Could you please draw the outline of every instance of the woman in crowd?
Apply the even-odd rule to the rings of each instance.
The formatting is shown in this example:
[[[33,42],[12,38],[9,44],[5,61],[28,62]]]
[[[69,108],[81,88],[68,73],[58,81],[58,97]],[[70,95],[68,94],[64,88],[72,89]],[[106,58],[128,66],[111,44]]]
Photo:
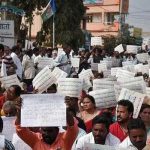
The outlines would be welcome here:
[[[81,118],[84,122],[86,126],[86,129],[87,133],[91,132],[92,126],[92,120],[95,116],[100,115],[101,111],[100,113],[100,110],[97,110],[95,100],[92,96],[88,95],[86,95],[81,104],[83,105],[83,110],[80,111],[77,116]]]

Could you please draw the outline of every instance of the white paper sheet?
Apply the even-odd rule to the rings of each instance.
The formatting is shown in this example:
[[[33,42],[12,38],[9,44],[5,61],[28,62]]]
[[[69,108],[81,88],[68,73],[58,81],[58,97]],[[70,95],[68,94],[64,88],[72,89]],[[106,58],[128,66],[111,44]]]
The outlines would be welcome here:
[[[114,90],[112,89],[104,89],[100,90],[97,90],[89,92],[89,95],[93,96],[95,99],[96,103],[96,107],[101,108],[99,109],[103,108],[107,108],[116,106],[117,103]]]
[[[63,96],[56,94],[29,94],[25,95],[21,95],[21,96],[23,100],[23,105],[21,109],[21,126],[24,127],[49,127],[62,126],[66,126],[66,106],[64,103],[64,96]]]
[[[107,71],[107,64],[105,63],[100,63],[102,64],[98,64],[98,72],[100,73],[104,71]]]
[[[6,89],[12,85],[19,85],[21,88],[22,90],[23,88],[19,80],[20,79],[18,79],[16,74],[15,74],[13,75],[12,75],[0,78],[0,82],[1,81],[3,85]]]
[[[91,63],[91,70],[96,71],[98,71],[98,67],[99,63]]]
[[[139,62],[146,63],[144,62],[148,61],[149,57],[148,53],[139,53],[141,54],[137,54],[136,56]]]
[[[117,47],[115,47],[114,51],[118,51],[120,53],[124,51],[123,45],[122,44],[118,45]]]
[[[42,93],[43,92],[49,87],[53,84],[56,83],[56,79],[51,72],[51,71],[47,65],[46,67],[39,72],[33,80],[32,84],[33,82],[33,87],[36,89],[38,89],[38,93]]]
[[[121,91],[120,95],[119,96],[119,100],[123,100],[122,99],[131,101],[133,103],[134,107],[134,109],[133,118],[137,118],[139,114],[139,112],[141,108],[141,106],[143,102],[145,95],[140,93],[138,93],[134,91],[129,90],[125,88],[124,87]]]
[[[76,78],[60,78],[58,81],[58,93],[60,93],[66,96],[75,97],[79,97],[80,93],[81,93],[82,87],[83,82],[82,79]]]
[[[50,66],[48,67],[53,68],[54,65],[53,58],[39,58],[38,65],[39,68],[43,68],[47,66]]]

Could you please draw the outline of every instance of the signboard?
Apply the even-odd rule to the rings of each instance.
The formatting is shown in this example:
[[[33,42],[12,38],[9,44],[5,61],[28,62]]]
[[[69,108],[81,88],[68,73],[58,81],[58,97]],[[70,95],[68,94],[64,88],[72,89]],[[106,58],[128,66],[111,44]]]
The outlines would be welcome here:
[[[10,38],[2,37],[0,35],[0,44],[2,44],[6,46],[9,46],[11,49],[15,44],[15,39],[14,38]]]
[[[104,0],[83,0],[83,3],[86,4],[103,4]]]
[[[0,36],[3,37],[14,37],[14,21],[12,20],[0,20]]]
[[[103,45],[102,42],[102,37],[91,37],[91,46],[102,46]]]
[[[134,27],[133,36],[137,38],[141,37],[142,35],[142,28],[140,28]]]

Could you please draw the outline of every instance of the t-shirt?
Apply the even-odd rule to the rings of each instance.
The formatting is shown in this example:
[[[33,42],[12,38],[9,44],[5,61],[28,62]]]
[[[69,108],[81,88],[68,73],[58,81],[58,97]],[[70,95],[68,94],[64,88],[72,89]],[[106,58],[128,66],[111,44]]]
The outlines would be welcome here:
[[[115,136],[119,138],[121,142],[126,138],[128,134],[123,131],[120,126],[118,122],[116,122],[111,125],[110,126],[110,130],[109,128],[110,132],[111,133]]]

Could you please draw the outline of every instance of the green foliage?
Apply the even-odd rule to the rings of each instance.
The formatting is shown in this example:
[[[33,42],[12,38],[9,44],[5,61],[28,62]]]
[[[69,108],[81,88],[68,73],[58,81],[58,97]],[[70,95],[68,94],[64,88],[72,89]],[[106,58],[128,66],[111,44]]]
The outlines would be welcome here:
[[[57,8],[57,10],[55,14],[55,36],[56,44],[69,44],[74,48],[76,48],[80,46],[84,41],[84,36],[82,31],[80,28],[80,24],[82,19],[85,12],[85,9],[82,0],[56,0]],[[50,19],[43,23],[42,33],[45,37],[45,41],[49,41],[51,44],[52,45],[53,24],[53,17],[50,18]],[[51,39],[47,39],[47,35],[51,35],[50,38]],[[38,36],[37,38],[39,38]]]

